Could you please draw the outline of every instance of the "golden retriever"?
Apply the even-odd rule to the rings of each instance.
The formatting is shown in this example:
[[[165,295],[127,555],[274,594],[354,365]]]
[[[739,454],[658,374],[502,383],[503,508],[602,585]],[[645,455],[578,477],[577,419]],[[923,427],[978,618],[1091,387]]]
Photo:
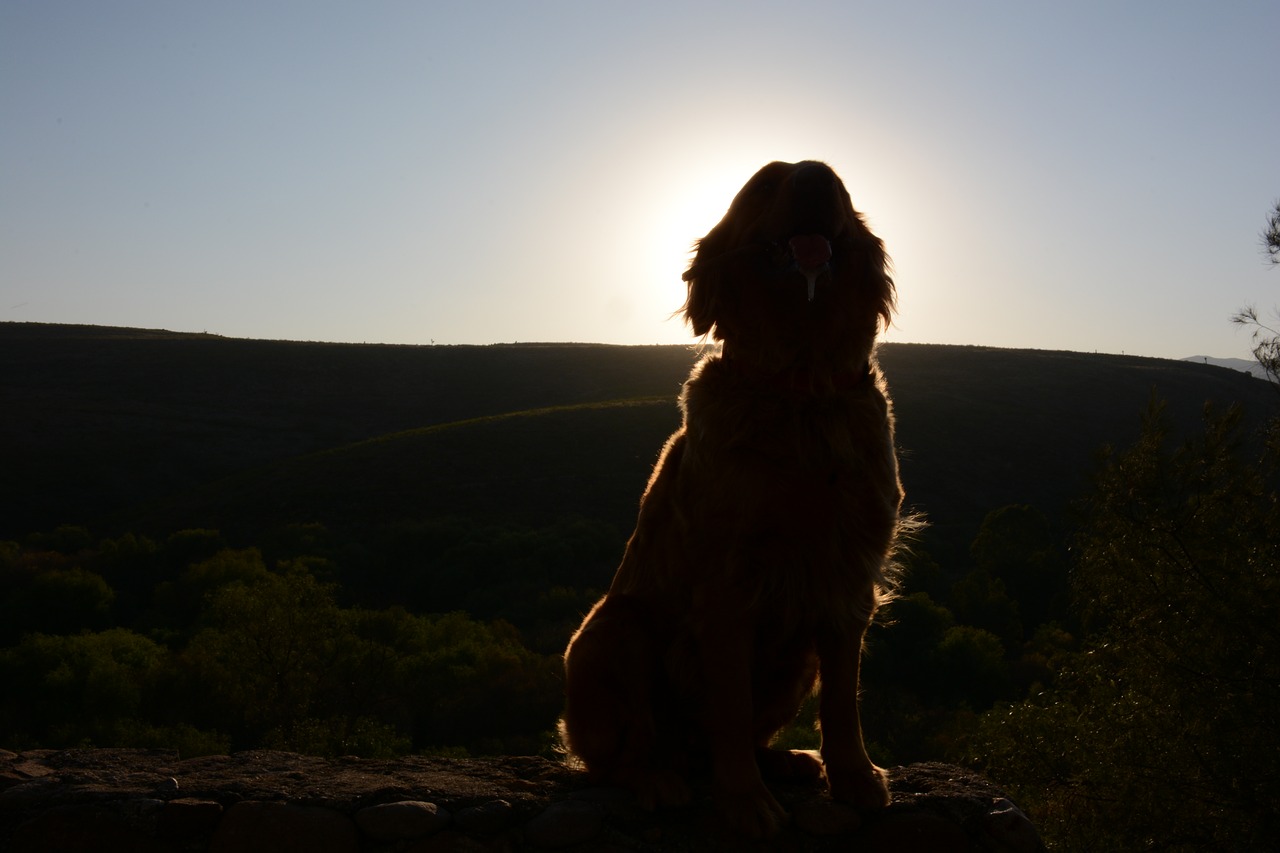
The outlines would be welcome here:
[[[720,340],[722,348],[695,366],[680,397],[684,423],[665,445],[644,493],[635,529],[609,590],[587,615],[565,652],[566,706],[561,728],[566,746],[597,783],[629,787],[646,807],[690,800],[689,774],[709,769],[716,806],[731,826],[750,836],[769,836],[788,818],[763,778],[826,778],[832,798],[864,809],[888,804],[887,773],[873,764],[864,747],[859,717],[859,668],[864,632],[895,583],[892,556],[903,524],[891,404],[873,353],[880,324],[890,322],[896,298],[882,242],[868,230],[836,173],[821,161],[766,164],[739,191],[722,220],[696,244],[684,313],[696,334]],[[820,755],[771,749],[769,743],[819,683]]]

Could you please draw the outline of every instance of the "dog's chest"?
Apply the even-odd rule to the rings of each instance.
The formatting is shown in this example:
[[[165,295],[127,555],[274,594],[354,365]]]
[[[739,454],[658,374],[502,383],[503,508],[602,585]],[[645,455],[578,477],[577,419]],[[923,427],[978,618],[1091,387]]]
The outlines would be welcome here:
[[[819,519],[832,509],[838,514],[887,484],[896,488],[897,472],[888,402],[874,387],[855,395],[834,395],[823,398],[800,398],[736,395],[691,397],[687,400],[685,426],[690,480],[719,492],[732,483],[733,493],[721,496],[745,510],[763,498],[782,512],[789,507],[814,509]]]
[[[745,418],[728,429],[724,423],[700,424],[692,412],[686,427],[689,445],[683,460],[684,496],[692,515],[711,514],[710,524],[695,529],[729,529],[747,548],[787,551],[793,564],[829,562],[862,544],[888,540],[892,533],[900,494],[891,434],[885,420],[860,419],[843,410],[811,412],[767,413]]]
[[[901,497],[888,399],[874,383],[850,393],[805,398],[736,392],[705,373],[696,387],[692,382],[685,399],[686,446],[680,473],[683,513],[693,537],[721,551],[734,552],[737,565],[769,577],[779,593],[812,599],[828,594],[843,599],[847,590],[865,588],[867,578],[879,576],[879,567],[862,563],[882,559],[893,539]]]

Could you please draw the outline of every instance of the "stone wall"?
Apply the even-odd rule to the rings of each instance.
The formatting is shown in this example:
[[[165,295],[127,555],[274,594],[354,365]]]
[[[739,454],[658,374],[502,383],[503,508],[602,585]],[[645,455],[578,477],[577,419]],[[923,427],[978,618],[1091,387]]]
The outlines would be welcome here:
[[[18,853],[85,853],[210,851],[214,853],[334,853],[559,850],[581,853],[612,851],[786,850],[791,851],[984,851],[1034,853],[1044,848],[1028,818],[988,781],[948,764],[920,764],[892,769],[893,805],[868,816],[832,802],[819,787],[775,785],[772,790],[792,814],[791,825],[767,844],[749,845],[722,832],[703,795],[689,808],[643,812],[625,792],[589,786],[582,774],[549,760],[525,757],[461,760],[415,757],[392,760],[330,759],[263,751],[182,760],[170,751],[107,749],[0,753],[0,849]]]

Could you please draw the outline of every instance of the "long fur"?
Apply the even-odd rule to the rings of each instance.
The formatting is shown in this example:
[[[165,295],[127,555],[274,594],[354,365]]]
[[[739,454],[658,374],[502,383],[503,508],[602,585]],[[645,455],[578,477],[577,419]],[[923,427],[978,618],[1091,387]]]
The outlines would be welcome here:
[[[864,808],[883,807],[889,800],[886,774],[866,756],[858,714],[858,676],[863,636],[878,607],[896,585],[892,558],[903,521],[890,398],[873,354],[877,333],[894,311],[894,289],[882,243],[869,231],[835,172],[821,162],[769,163],[746,183],[718,225],[697,243],[684,312],[695,333],[719,340],[722,349],[695,366],[682,393],[683,426],[667,441],[641,501],[637,524],[608,593],[592,608],[566,650],[565,744],[597,782],[629,787],[647,807],[689,801],[689,775],[710,770],[715,799],[726,821],[746,835],[769,836],[787,818],[763,778],[825,776],[833,798]],[[820,689],[821,763],[810,754],[769,749],[769,743],[814,689]],[[804,268],[792,237],[827,239],[831,258],[823,269]]]

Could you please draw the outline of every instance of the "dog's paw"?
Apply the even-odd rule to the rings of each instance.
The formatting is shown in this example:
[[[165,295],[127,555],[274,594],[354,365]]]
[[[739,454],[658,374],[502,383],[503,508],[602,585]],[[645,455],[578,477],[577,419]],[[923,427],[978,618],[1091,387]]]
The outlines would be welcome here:
[[[831,796],[835,801],[847,803],[860,809],[869,810],[883,808],[889,804],[890,798],[887,771],[874,765],[867,765],[857,770],[844,771],[828,765],[826,770]]]
[[[749,788],[737,785],[733,790],[723,790],[716,795],[717,807],[724,822],[731,831],[741,836],[758,839],[773,837],[789,820],[789,816],[761,781]]]
[[[823,763],[814,751],[776,749],[764,747],[756,749],[757,763],[763,778],[801,783],[817,782],[823,777]]]
[[[688,805],[692,798],[692,792],[685,778],[673,770],[651,769],[638,773],[626,780],[625,785],[632,790],[642,808],[651,811],[659,807],[678,806]]]

